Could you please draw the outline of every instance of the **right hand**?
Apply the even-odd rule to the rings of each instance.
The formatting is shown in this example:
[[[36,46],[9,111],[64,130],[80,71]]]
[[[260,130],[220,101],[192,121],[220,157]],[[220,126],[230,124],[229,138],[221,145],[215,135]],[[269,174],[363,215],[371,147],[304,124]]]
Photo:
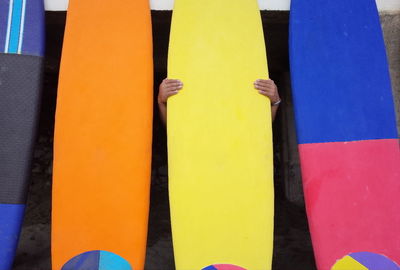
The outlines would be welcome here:
[[[158,102],[160,104],[166,104],[169,97],[175,95],[182,89],[183,85],[183,83],[179,80],[165,78],[162,82],[159,87]]]

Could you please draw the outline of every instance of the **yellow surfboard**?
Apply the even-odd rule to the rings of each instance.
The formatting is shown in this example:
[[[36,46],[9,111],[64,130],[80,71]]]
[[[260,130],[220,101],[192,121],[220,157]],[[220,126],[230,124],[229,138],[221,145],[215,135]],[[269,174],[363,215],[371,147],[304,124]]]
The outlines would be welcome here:
[[[167,116],[169,164],[169,181],[173,242],[176,266],[176,270],[227,269],[267,270],[271,268],[273,236],[273,155],[270,101],[255,90],[252,83],[257,79],[268,77],[265,47],[261,19],[256,0],[176,0],[173,15],[169,50],[168,77],[182,80],[184,85],[180,93],[169,99]]]

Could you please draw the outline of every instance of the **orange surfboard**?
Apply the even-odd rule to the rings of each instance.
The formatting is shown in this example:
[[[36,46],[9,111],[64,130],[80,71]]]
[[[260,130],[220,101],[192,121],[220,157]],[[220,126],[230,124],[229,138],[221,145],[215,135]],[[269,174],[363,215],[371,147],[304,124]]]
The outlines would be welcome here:
[[[52,270],[109,269],[116,270],[143,269],[145,256],[148,220],[151,161],[153,82],[152,39],[150,10],[148,0],[87,0],[83,1],[72,0],[69,5],[60,72],[56,118],[53,181],[52,234]]]

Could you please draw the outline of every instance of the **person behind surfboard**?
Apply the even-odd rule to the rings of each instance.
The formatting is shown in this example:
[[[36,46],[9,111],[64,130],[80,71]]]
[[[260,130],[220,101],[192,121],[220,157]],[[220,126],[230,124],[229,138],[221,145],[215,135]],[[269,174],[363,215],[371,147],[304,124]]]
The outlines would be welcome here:
[[[165,78],[159,86],[158,103],[161,118],[164,124],[166,124],[167,102],[169,97],[177,94],[183,87],[183,83],[179,80]],[[271,110],[272,120],[274,120],[276,115],[277,110],[281,101],[278,91],[277,87],[273,80],[258,79],[254,82],[254,86],[257,91],[261,94],[269,98],[271,102]]]

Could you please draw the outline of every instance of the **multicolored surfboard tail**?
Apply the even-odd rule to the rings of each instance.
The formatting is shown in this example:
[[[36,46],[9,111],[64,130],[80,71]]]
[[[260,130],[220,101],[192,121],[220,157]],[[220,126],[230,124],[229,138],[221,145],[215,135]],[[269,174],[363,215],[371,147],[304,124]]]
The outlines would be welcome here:
[[[30,175],[31,161],[40,106],[42,64],[44,52],[44,9],[42,0],[0,0],[0,80],[1,84],[0,93],[0,231],[0,270],[11,269],[15,252],[17,245],[25,208],[26,198]]]
[[[62,266],[61,270],[134,270],[129,263],[129,262],[120,256],[108,251],[94,250],[96,251],[90,251],[76,256],[70,260]]]
[[[369,252],[358,252],[356,253],[352,253],[337,261],[331,270],[349,270],[347,269],[356,270],[400,270],[400,266],[398,265],[389,258],[383,255]]]
[[[346,0],[334,1],[312,0],[305,5],[303,1],[293,0],[291,5],[290,34],[290,50],[291,70],[297,133],[307,211],[318,270],[329,270],[337,260],[351,253],[365,251],[386,255],[398,262],[400,261],[400,205],[398,201],[400,194],[400,154],[394,107],[385,49],[378,13],[374,0]]]

